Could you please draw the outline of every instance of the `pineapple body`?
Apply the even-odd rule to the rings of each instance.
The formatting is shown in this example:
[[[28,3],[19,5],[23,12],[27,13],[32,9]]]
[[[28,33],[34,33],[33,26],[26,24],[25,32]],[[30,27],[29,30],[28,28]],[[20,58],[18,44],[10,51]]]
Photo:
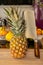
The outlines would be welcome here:
[[[7,18],[6,19],[8,23],[9,27],[10,25],[10,31],[11,29],[12,33],[7,34],[6,39],[8,39],[10,42],[10,47],[11,53],[14,58],[23,58],[26,54],[27,46],[27,42],[25,36],[25,27],[26,29],[25,25],[24,14],[24,10],[23,12],[20,8],[20,11],[18,7],[16,8],[11,7],[9,11],[9,8],[5,9],[7,8],[4,8],[5,13],[7,14]],[[13,32],[14,35],[12,35]]]
[[[25,38],[20,36],[18,37],[14,36],[16,37],[12,38],[11,42],[10,40],[10,45],[11,55],[15,58],[22,58],[26,55],[27,47],[27,42]]]

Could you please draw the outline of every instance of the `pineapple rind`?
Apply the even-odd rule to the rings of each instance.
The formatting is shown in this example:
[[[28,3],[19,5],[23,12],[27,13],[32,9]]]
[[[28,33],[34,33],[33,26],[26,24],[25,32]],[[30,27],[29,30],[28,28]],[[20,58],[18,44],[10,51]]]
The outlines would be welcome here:
[[[15,37],[16,38],[16,41],[14,42],[15,39],[12,40],[10,44],[11,52],[13,51],[13,53],[11,53],[14,58],[23,58],[26,55],[26,50],[27,50],[27,43],[26,40],[25,41],[23,37]],[[23,40],[23,41],[22,40]],[[23,41],[24,41],[24,42]]]
[[[22,16],[20,16],[21,10],[19,11],[19,13],[18,13],[18,8],[17,9],[16,8],[13,8],[11,7],[11,9],[8,11],[7,9],[6,10],[4,9],[7,14],[7,18],[6,19],[8,21],[8,24],[10,24],[11,26],[10,28],[13,34],[14,34],[13,38],[10,40],[10,50],[11,50],[11,54],[14,58],[23,58],[26,55],[26,51],[27,51],[27,42],[25,37],[25,21],[24,21],[24,17],[23,16],[24,16],[24,11],[22,12]],[[10,13],[9,13],[10,10]],[[8,11],[8,13],[7,12]],[[7,10],[7,11],[6,10]]]

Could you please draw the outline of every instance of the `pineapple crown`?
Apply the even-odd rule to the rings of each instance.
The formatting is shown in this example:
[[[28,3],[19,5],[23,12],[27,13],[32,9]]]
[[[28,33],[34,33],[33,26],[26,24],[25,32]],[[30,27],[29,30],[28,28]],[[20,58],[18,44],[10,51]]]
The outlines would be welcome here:
[[[10,29],[15,35],[24,35],[25,33],[25,24],[24,15],[24,11],[23,11],[17,7],[18,8],[9,7],[11,8],[4,8],[4,11],[7,16],[6,19],[9,25],[11,26]],[[21,14],[22,12],[22,16]]]

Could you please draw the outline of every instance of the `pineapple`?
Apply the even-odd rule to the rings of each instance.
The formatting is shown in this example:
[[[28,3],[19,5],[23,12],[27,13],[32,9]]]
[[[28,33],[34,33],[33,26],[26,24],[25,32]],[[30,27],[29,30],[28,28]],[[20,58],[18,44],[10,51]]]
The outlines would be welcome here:
[[[6,21],[7,20],[9,25],[11,26],[10,29],[13,34],[13,36],[11,36],[10,40],[9,38],[10,42],[10,46],[11,54],[14,58],[22,58],[26,55],[27,47],[27,41],[25,35],[25,23],[23,15],[24,17],[24,11],[22,12],[22,16],[20,16],[21,9],[18,13],[19,8],[16,8],[10,7],[9,11],[8,8],[4,8],[4,10],[7,15]],[[9,37],[11,35],[7,35],[8,39]],[[10,10],[10,14],[9,12]]]

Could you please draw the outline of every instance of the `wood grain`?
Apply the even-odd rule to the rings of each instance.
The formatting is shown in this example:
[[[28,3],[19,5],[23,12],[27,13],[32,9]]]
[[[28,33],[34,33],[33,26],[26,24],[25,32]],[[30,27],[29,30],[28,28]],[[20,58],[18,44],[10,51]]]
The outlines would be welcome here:
[[[34,55],[34,50],[32,49],[28,49],[26,57],[21,59],[15,59],[11,56],[10,51],[10,49],[0,49],[0,65],[43,65],[43,50],[40,50],[40,55],[41,55],[40,59],[37,59]]]

